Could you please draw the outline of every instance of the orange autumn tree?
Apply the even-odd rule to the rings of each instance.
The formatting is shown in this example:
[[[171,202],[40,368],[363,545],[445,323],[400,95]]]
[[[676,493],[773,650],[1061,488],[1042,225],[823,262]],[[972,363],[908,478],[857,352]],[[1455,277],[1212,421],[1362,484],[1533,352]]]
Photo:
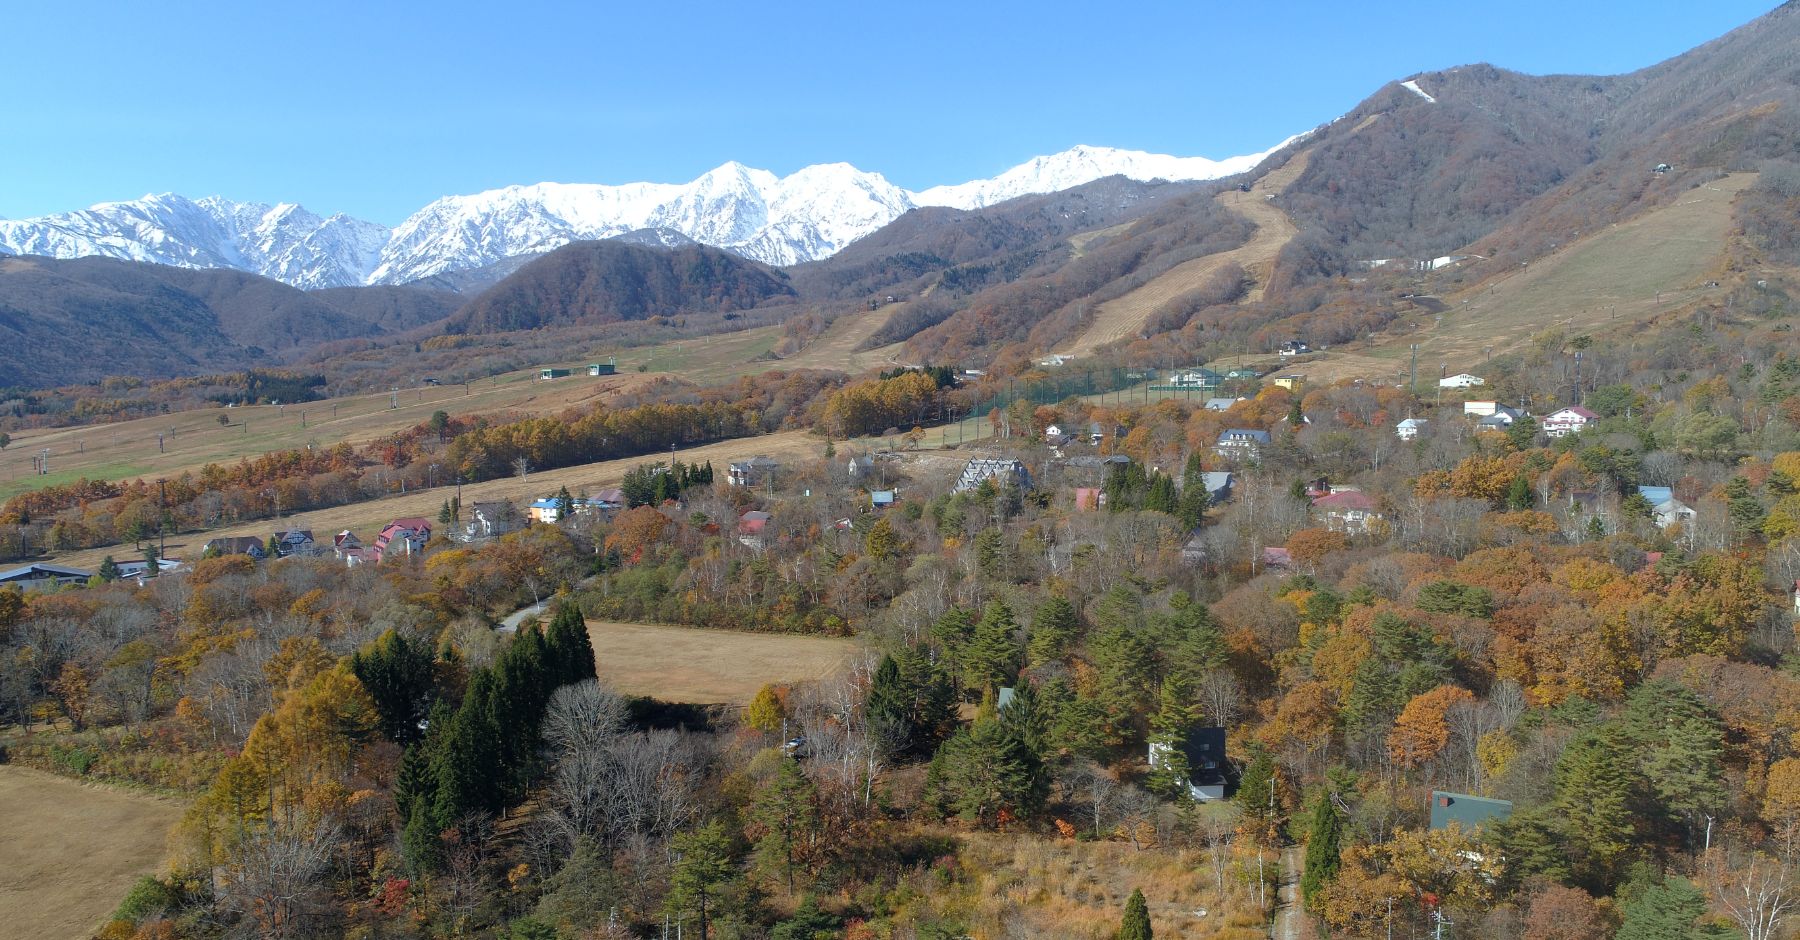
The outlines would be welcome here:
[[[1297,531],[1289,538],[1286,546],[1293,560],[1308,567],[1313,567],[1331,553],[1347,548],[1349,539],[1342,533],[1320,528],[1309,528]]]
[[[1468,690],[1455,686],[1443,685],[1412,698],[1398,716],[1387,740],[1390,755],[1401,767],[1414,768],[1435,758],[1449,742],[1450,734],[1448,716],[1450,709],[1460,704],[1472,704],[1475,698]]]

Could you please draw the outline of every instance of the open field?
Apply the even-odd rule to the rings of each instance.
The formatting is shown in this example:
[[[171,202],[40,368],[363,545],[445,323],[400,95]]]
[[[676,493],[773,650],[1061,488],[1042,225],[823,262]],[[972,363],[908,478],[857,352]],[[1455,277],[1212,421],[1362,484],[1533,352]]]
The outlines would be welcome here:
[[[1293,368],[1317,383],[1349,378],[1390,378],[1408,369],[1411,343],[1418,342],[1421,385],[1429,385],[1440,366],[1450,372],[1475,371],[1488,356],[1519,349],[1534,335],[1556,327],[1571,335],[1629,330],[1723,290],[1706,286],[1723,257],[1732,224],[1731,209],[1736,195],[1756,180],[1756,174],[1741,172],[1684,194],[1677,202],[1599,231],[1515,272],[1507,272],[1463,292],[1443,298],[1450,308],[1439,320],[1430,313],[1414,314],[1424,329],[1378,338],[1366,347],[1342,347],[1324,359]]]
[[[1221,269],[1232,262],[1243,267],[1254,282],[1246,300],[1259,300],[1279,252],[1297,232],[1285,213],[1271,202],[1272,197],[1283,191],[1304,171],[1310,151],[1300,151],[1281,167],[1263,176],[1247,193],[1233,189],[1219,194],[1216,199],[1221,205],[1253,222],[1258,227],[1247,243],[1237,248],[1191,260],[1173,267],[1137,289],[1098,307],[1089,328],[1065,351],[1070,355],[1087,355],[1100,346],[1134,335],[1159,307],[1186,292],[1203,286]]]
[[[140,876],[154,873],[166,852],[167,834],[182,812],[175,801],[118,789],[87,784],[21,767],[0,765],[0,818],[4,818],[5,836],[0,839],[0,940],[81,940],[92,935]]]
[[[168,558],[197,559],[202,542],[217,536],[254,536],[265,539],[274,529],[311,529],[322,542],[330,534],[350,528],[369,544],[380,527],[395,518],[421,516],[434,521],[443,503],[457,492],[454,486],[442,486],[374,500],[284,516],[278,521],[270,519],[243,523],[167,539]],[[552,494],[565,485],[574,493],[617,485],[631,468],[668,459],[660,453],[531,473],[527,478],[509,477],[461,486],[464,506],[479,500],[529,500]],[[780,459],[817,457],[825,442],[805,431],[789,431],[686,448],[674,456],[688,463],[712,462],[722,477],[726,462],[764,454]],[[129,545],[58,554],[49,560],[80,567],[97,567],[106,555],[123,558],[136,556]]]
[[[80,479],[120,479],[165,477],[276,450],[349,442],[357,445],[418,424],[440,409],[458,416],[515,412],[541,415],[604,399],[649,381],[655,376],[633,373],[591,379],[584,373],[553,381],[539,381],[534,370],[510,373],[462,386],[428,386],[324,400],[293,405],[203,409],[110,424],[17,432],[11,445],[0,453],[0,499],[32,489]],[[49,448],[51,474],[34,475],[31,458]],[[222,414],[231,421],[227,427],[217,423]]]
[[[720,631],[678,626],[588,621],[589,634],[595,650],[599,678],[624,694],[650,696],[673,703],[745,705],[765,683],[789,683],[821,679],[845,668],[857,646],[853,640],[826,637]]]

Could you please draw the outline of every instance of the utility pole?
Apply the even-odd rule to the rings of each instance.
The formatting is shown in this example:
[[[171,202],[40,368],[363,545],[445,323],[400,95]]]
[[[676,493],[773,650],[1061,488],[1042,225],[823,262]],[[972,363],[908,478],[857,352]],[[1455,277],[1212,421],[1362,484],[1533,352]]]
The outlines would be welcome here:
[[[1574,353],[1574,404],[1581,405],[1582,395],[1580,373],[1583,354],[1579,349]]]
[[[1417,343],[1410,344],[1411,355],[1410,378],[1409,380],[1411,393],[1416,396],[1417,392],[1416,378],[1417,376],[1417,353],[1419,347]]]
[[[167,517],[166,502],[166,480],[159,478],[159,508],[158,531],[158,560],[162,558],[166,549],[165,530],[165,521]]]

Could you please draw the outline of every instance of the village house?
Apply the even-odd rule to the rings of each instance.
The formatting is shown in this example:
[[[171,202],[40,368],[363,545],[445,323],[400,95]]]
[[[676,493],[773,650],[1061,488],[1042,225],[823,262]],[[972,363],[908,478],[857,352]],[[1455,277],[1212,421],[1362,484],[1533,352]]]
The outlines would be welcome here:
[[[1598,415],[1582,406],[1578,405],[1558,410],[1544,417],[1540,423],[1544,431],[1550,438],[1559,438],[1572,433],[1578,433],[1590,423],[1598,419]]]
[[[851,455],[846,462],[846,473],[850,480],[855,481],[862,479],[874,473],[876,466],[873,457],[867,454]]]
[[[1466,373],[1461,373],[1456,375],[1441,378],[1438,382],[1438,388],[1464,389],[1485,385],[1485,378]]]
[[[472,504],[468,519],[463,525],[460,540],[466,542],[495,538],[517,530],[521,527],[521,517],[517,507],[511,501],[479,501]]]
[[[1313,509],[1322,516],[1327,528],[1352,535],[1359,535],[1368,532],[1373,524],[1385,518],[1372,498],[1358,490],[1338,488],[1329,494],[1315,499],[1312,504]]]
[[[315,544],[312,532],[307,530],[274,531],[273,535],[279,557],[288,557],[296,555],[303,557],[310,557],[318,553]]]
[[[215,557],[231,555],[244,555],[260,560],[267,558],[266,543],[252,535],[240,537],[217,537],[209,540],[202,545],[202,556]]]
[[[1051,446],[1061,446],[1072,440],[1059,425],[1051,424],[1045,428],[1043,436],[1045,443]]]
[[[1499,411],[1493,414],[1483,417],[1476,422],[1475,429],[1477,433],[1491,433],[1498,432],[1502,433],[1508,431],[1516,420],[1516,416],[1505,411]]]
[[[1201,485],[1206,489],[1210,505],[1217,505],[1230,500],[1234,483],[1234,474],[1228,471],[1206,471],[1201,473]]]
[[[741,514],[738,521],[737,536],[739,543],[753,550],[760,551],[766,547],[769,523],[773,517],[769,512],[758,510],[750,510]]]
[[[1300,340],[1285,341],[1279,348],[1277,353],[1284,358],[1307,354],[1313,351],[1307,342]]]
[[[1226,755],[1226,731],[1223,727],[1193,728],[1185,737],[1174,745],[1153,741],[1149,743],[1147,757],[1150,768],[1160,769],[1168,765],[1171,752],[1178,748],[1186,764],[1186,773],[1178,783],[1195,802],[1211,802],[1225,799],[1228,783],[1228,763]]]
[[[1425,432],[1429,425],[1429,420],[1421,418],[1407,418],[1397,424],[1395,432],[1397,437],[1402,440],[1415,440]]]
[[[1206,400],[1203,407],[1205,411],[1225,412],[1238,402],[1245,399],[1226,397],[1213,397]]]
[[[994,458],[972,458],[965,466],[954,487],[954,492],[966,492],[975,490],[985,481],[992,479],[996,487],[1015,486],[1021,489],[1030,489],[1033,484],[1029,470],[1018,459]]]
[[[1105,436],[1102,425],[1097,420],[1089,423],[1087,432],[1089,443],[1094,446],[1099,446],[1103,441]]]
[[[1429,829],[1434,830],[1444,829],[1454,823],[1465,832],[1474,830],[1490,820],[1504,820],[1510,817],[1513,807],[1512,802],[1446,791],[1432,790],[1431,797]]]
[[[1650,518],[1653,524],[1659,528],[1666,528],[1677,523],[1692,522],[1697,516],[1697,511],[1675,497],[1670,486],[1639,485],[1636,493],[1643,497],[1650,509]]]
[[[27,592],[56,588],[60,586],[85,584],[95,575],[93,571],[66,566],[44,563],[36,563],[0,572],[0,588],[11,587]]]
[[[187,570],[186,564],[178,559],[158,558],[153,572],[149,563],[143,560],[132,560],[117,562],[118,580],[135,582],[141,587],[155,577],[180,575]]]
[[[528,506],[528,516],[532,522],[550,524],[566,521],[562,517],[559,497],[554,496],[536,499]],[[570,514],[574,516],[584,515],[599,507],[595,501],[584,497],[570,497]]]
[[[610,512],[624,509],[626,505],[626,498],[622,488],[613,487],[600,490],[589,499],[592,506],[604,512]]]
[[[1260,554],[1260,560],[1263,568],[1268,571],[1286,571],[1291,569],[1292,565],[1291,553],[1284,547],[1265,547]]]
[[[428,520],[418,517],[407,517],[393,520],[379,532],[372,549],[372,560],[378,563],[397,556],[408,556],[420,553],[431,537],[432,525]]]
[[[1236,382],[1254,381],[1260,379],[1263,374],[1258,370],[1253,368],[1239,367],[1228,371],[1225,375],[1226,380]]]
[[[1107,506],[1107,500],[1104,491],[1098,487],[1076,487],[1073,491],[1075,509],[1079,511],[1097,511]]]
[[[770,483],[781,465],[775,460],[765,455],[758,455],[746,460],[731,462],[728,467],[727,481],[728,485],[751,487],[764,485]]]
[[[1292,374],[1277,377],[1271,380],[1273,385],[1296,393],[1303,389],[1306,381],[1304,375]]]
[[[897,501],[899,491],[891,489],[875,490],[870,492],[870,502],[872,510],[881,511],[892,507]]]
[[[1269,432],[1255,429],[1229,429],[1220,434],[1215,445],[1215,452],[1228,459],[1247,460],[1254,460],[1261,454],[1261,448],[1273,442]]]

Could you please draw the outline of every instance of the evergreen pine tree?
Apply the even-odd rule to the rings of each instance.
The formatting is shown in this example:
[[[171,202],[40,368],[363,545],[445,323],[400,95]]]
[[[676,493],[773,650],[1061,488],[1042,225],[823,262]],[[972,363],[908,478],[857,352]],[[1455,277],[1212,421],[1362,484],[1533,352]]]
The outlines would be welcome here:
[[[1516,475],[1509,487],[1505,498],[1506,506],[1509,510],[1516,511],[1527,510],[1533,507],[1533,498],[1529,481],[1524,474]]]
[[[1191,771],[1187,757],[1186,742],[1196,718],[1189,688],[1178,673],[1165,678],[1159,696],[1159,709],[1151,724],[1150,747],[1157,756],[1146,782],[1152,790],[1172,798],[1185,795]]]
[[[1004,601],[994,600],[989,603],[960,657],[965,688],[980,690],[1009,685],[1017,674],[1019,653],[1016,635],[1017,625],[1010,607]]]
[[[1153,940],[1153,934],[1145,896],[1140,889],[1135,889],[1128,900],[1117,936],[1118,940]]]
[[[1143,499],[1143,510],[1159,512],[1172,516],[1176,515],[1179,507],[1179,499],[1173,480],[1165,475],[1158,473],[1151,477]]]
[[[733,871],[730,840],[722,823],[714,821],[698,829],[676,835],[671,844],[671,855],[675,859],[669,875],[669,890],[664,903],[678,916],[697,912],[700,940],[707,940],[714,904],[723,887],[730,879]]]
[[[104,557],[98,569],[97,573],[103,582],[113,582],[119,578],[119,567],[111,554]]]
[[[1318,910],[1320,892],[1336,876],[1341,864],[1343,818],[1334,800],[1333,792],[1323,792],[1316,800],[1311,817],[1300,887],[1305,906],[1311,910]]]
[[[485,670],[475,674],[461,704],[448,722],[442,737],[432,749],[430,774],[434,781],[434,803],[429,823],[433,834],[448,828],[469,812],[497,812],[503,807],[502,770],[499,747],[500,733],[493,716],[495,691],[493,675]]]
[[[1555,764],[1556,795],[1553,804],[1560,817],[1570,851],[1571,871],[1576,882],[1596,894],[1607,894],[1637,840],[1635,831],[1636,815],[1632,806],[1633,764],[1629,747],[1616,726],[1604,725],[1571,742]]]
[[[421,738],[420,724],[430,711],[435,696],[436,666],[426,647],[408,640],[405,635],[390,629],[375,641],[352,656],[351,669],[372,700],[379,716],[381,730],[390,739],[404,747]]]
[[[559,522],[567,522],[574,516],[574,500],[566,485],[560,487],[555,497],[555,506]]]
[[[1038,607],[1033,617],[1029,645],[1029,658],[1032,665],[1036,666],[1062,659],[1072,647],[1079,636],[1079,623],[1074,606],[1062,596],[1051,596]]]
[[[1235,798],[1247,819],[1257,822],[1258,837],[1266,841],[1276,838],[1282,823],[1281,807],[1276,797],[1276,770],[1272,757],[1264,748],[1256,747],[1253,751],[1251,761],[1240,776],[1239,788]]]
[[[751,819],[763,833],[756,841],[755,851],[759,862],[764,868],[778,870],[783,874],[789,893],[795,890],[795,872],[807,848],[817,839],[822,824],[817,799],[817,790],[794,757],[788,756],[782,759],[772,780],[759,789],[751,809]]]

